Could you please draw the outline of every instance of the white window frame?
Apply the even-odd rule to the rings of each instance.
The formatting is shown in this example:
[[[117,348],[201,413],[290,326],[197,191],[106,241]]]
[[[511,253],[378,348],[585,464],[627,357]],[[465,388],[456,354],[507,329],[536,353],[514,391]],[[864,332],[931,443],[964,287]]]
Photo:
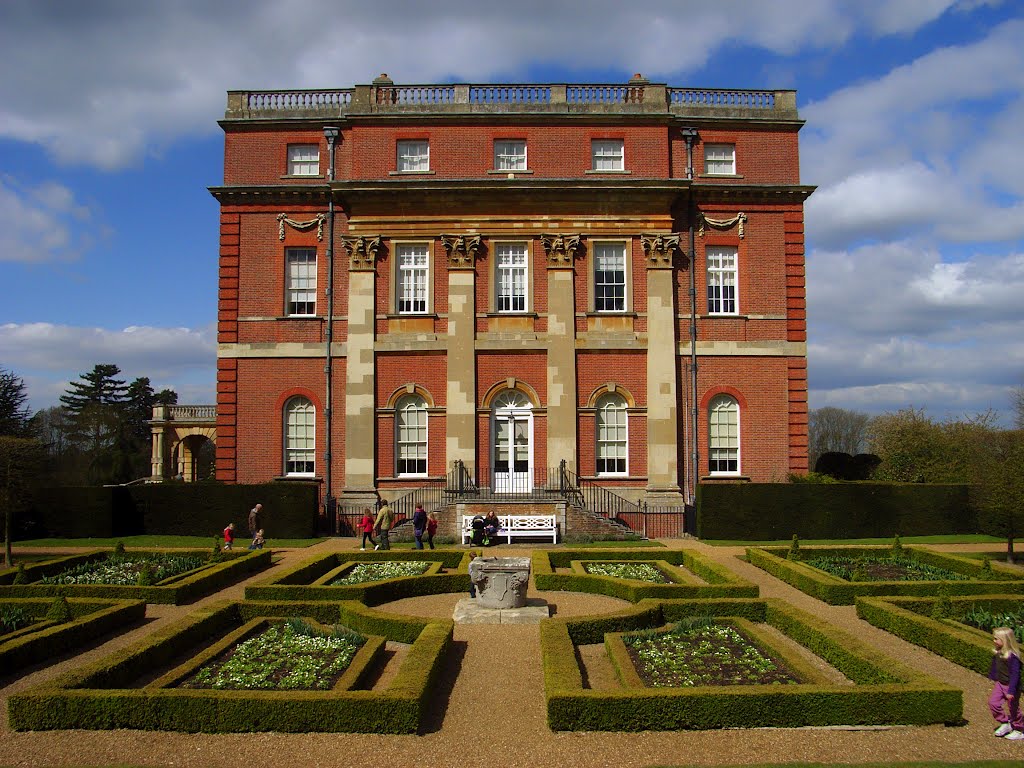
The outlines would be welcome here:
[[[320,175],[320,163],[319,144],[289,144],[287,148],[288,159],[287,164],[287,175],[294,176],[316,177]]]
[[[624,155],[624,139],[591,139],[592,170],[598,172],[613,172],[625,170]]]
[[[401,243],[395,245],[395,287],[395,312],[400,315],[425,315],[429,313],[431,294],[431,248],[429,243]]]
[[[285,307],[285,315],[292,317],[307,317],[316,316],[317,276],[317,254],[315,248],[286,248],[285,253],[286,286]],[[300,309],[311,311],[296,311]]]
[[[740,410],[738,401],[730,395],[720,394],[712,398],[708,405],[708,466],[710,475],[740,475]],[[724,461],[725,467],[720,466]],[[730,461],[734,466],[730,467]]]
[[[706,287],[708,314],[713,315],[737,315],[739,311],[738,280],[738,248],[731,246],[707,246],[705,250],[706,266]]]
[[[601,396],[595,405],[595,436],[596,442],[595,461],[596,475],[601,476],[627,476],[629,472],[628,463],[628,405],[624,397],[616,393],[608,393]],[[608,468],[608,462],[615,462],[617,466],[613,469]],[[614,421],[608,419],[610,415]]]
[[[315,449],[316,417],[315,406],[307,397],[297,396],[288,400],[284,409],[284,472],[286,476],[295,476],[312,477],[315,473]]]
[[[592,243],[592,259],[591,282],[593,290],[593,311],[599,314],[621,314],[628,311],[630,290],[629,272],[630,268],[628,243],[621,241],[598,241]],[[613,280],[605,273],[613,273],[619,270],[600,269],[613,257],[621,256],[621,280]],[[621,292],[621,301],[616,301],[618,293]],[[617,287],[618,291],[610,292]],[[619,252],[613,254],[613,249]],[[615,306],[609,306],[610,301]],[[598,281],[601,274],[602,280]]]
[[[509,242],[494,244],[495,277],[494,290],[495,311],[502,314],[519,314],[528,312],[530,308],[529,293],[529,247],[528,243]]]
[[[396,477],[423,477],[428,475],[428,416],[427,405],[423,397],[417,394],[402,396],[395,404],[395,467]],[[410,472],[406,462],[415,462],[414,470]],[[411,415],[415,422],[407,421]]]
[[[704,144],[705,175],[720,175],[727,176],[736,175],[736,156],[734,144],[719,143],[715,144]]]
[[[514,172],[527,170],[527,143],[525,139],[495,139],[494,144],[494,169],[499,171]]]
[[[411,173],[422,173],[430,171],[430,147],[428,139],[410,139],[406,140],[397,140],[396,145],[396,167],[398,172]]]

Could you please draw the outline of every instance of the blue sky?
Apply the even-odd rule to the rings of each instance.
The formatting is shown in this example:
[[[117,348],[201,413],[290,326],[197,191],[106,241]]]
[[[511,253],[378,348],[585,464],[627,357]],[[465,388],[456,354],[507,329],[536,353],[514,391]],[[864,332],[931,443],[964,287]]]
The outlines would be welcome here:
[[[386,71],[396,82],[625,82],[634,72],[680,87],[795,88],[805,126],[801,133],[802,182],[819,186],[806,207],[811,407],[829,405],[876,413],[913,405],[940,419],[996,410],[1009,422],[1011,388],[1024,385],[1024,131],[1024,7],[1018,2],[915,0],[803,0],[691,2],[532,1],[506,5],[454,0],[393,2],[132,0],[6,0],[0,6],[0,260],[0,365],[25,379],[33,409],[54,405],[69,382],[102,361],[118,364],[126,378],[148,375],[156,388],[174,387],[186,403],[214,402],[217,250],[217,206],[206,187],[222,182],[222,135],[218,125],[229,89],[349,87]]]

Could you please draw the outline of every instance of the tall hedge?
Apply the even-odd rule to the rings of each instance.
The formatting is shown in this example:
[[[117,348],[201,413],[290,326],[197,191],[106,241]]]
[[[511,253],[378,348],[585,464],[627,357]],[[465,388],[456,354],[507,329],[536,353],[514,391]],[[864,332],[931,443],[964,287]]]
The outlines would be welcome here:
[[[697,486],[697,536],[702,539],[761,540],[789,539],[794,533],[802,538],[855,538],[976,533],[978,517],[969,502],[969,485],[860,483],[833,484],[781,483],[708,484]]]
[[[248,512],[257,502],[262,504],[261,525],[266,529],[268,538],[304,538],[316,535],[318,516],[318,484],[297,482],[250,485],[207,483],[161,483],[124,487],[59,487],[38,489],[30,514],[34,520],[33,535],[75,538],[124,536],[142,534],[165,535],[205,535],[218,537],[228,522],[235,522],[238,536],[245,537]]]

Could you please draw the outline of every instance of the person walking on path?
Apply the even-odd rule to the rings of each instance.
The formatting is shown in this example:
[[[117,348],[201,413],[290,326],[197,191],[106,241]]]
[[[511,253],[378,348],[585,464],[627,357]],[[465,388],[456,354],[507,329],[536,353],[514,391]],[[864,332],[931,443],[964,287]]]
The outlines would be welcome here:
[[[377,542],[373,537],[373,533],[375,525],[375,520],[369,508],[365,508],[363,516],[359,524],[359,529],[362,533],[362,538],[360,551],[365,551],[368,540],[375,550],[377,547]]]
[[[423,543],[423,537],[426,531],[428,519],[427,515],[421,503],[417,503],[415,509],[412,519],[415,542],[415,548],[421,550],[424,548]]]
[[[227,525],[223,531],[223,538],[224,540],[223,549],[227,551],[232,549],[233,543],[235,537],[234,532],[235,528],[235,524],[232,522]]]
[[[256,534],[260,529],[260,515],[262,508],[262,503],[257,503],[250,511],[248,517],[248,525],[250,537],[255,538]]]
[[[437,511],[433,511],[427,515],[426,533],[429,549],[434,550],[435,548],[433,541],[438,525],[438,515]]]
[[[385,501],[378,512],[375,522],[374,528],[379,537],[379,543],[375,546],[375,550],[390,550],[389,534],[394,522],[394,515],[388,503]]]
[[[1013,740],[1024,740],[1024,712],[1020,710],[1021,684],[1021,665],[1020,648],[1012,629],[1007,627],[1000,627],[993,630],[993,657],[988,677],[995,683],[988,702],[990,711],[998,724],[993,735]]]

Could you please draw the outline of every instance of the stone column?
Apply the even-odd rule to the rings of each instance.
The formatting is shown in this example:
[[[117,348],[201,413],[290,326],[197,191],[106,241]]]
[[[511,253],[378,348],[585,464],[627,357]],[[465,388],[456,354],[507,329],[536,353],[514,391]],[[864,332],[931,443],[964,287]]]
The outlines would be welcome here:
[[[475,292],[476,288],[475,259],[481,248],[481,236],[441,236],[448,255],[448,302],[447,375],[446,410],[446,462],[449,467],[457,460],[461,460],[471,475],[475,475],[476,463],[476,400],[475,330],[476,322]]]
[[[673,272],[673,256],[679,247],[679,235],[642,235],[641,239],[647,258],[648,335],[647,366],[648,479],[647,502],[659,504],[673,504],[682,503],[679,481],[678,460],[680,433],[679,429],[677,355],[677,329]]]
[[[547,458],[549,466],[554,466],[564,459],[570,471],[577,472],[577,394],[574,271],[574,259],[583,249],[582,237],[578,235],[556,235],[542,235],[541,239],[547,253],[548,307],[547,340]]]
[[[153,407],[153,418],[151,422],[151,435],[152,439],[151,452],[151,476],[155,478],[166,479],[166,470],[165,429],[169,411],[167,406],[161,405]]]
[[[356,237],[342,239],[350,256],[348,306],[347,351],[345,374],[345,431],[344,486],[339,503],[340,508],[357,507],[361,509],[376,499],[375,478],[376,423],[375,380],[375,261],[380,248],[380,238]]]

